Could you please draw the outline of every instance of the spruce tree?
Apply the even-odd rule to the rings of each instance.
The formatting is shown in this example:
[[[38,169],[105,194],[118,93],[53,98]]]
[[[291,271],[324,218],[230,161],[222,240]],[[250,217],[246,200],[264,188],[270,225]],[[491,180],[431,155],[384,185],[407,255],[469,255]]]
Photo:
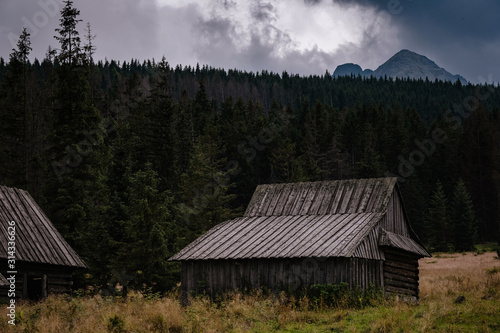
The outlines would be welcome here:
[[[235,195],[228,193],[230,188],[235,185],[232,176],[235,170],[232,169],[223,155],[225,148],[221,143],[216,129],[211,126],[211,130],[207,133],[196,140],[187,170],[181,176],[181,199],[182,203],[179,205],[180,221],[184,226],[186,231],[188,240],[192,240],[212,227],[219,223],[234,217],[237,211],[231,208],[230,203],[235,199]]]
[[[302,155],[297,156],[296,145],[290,138],[281,135],[269,145],[270,174],[270,183],[283,183],[307,181],[309,180],[304,171],[304,159]]]
[[[193,108],[192,104],[188,96],[186,91],[183,91],[180,100],[176,103],[173,122],[174,123],[175,139],[173,143],[174,168],[173,172],[175,184],[175,192],[178,193],[180,185],[180,177],[187,169],[189,165],[195,139],[194,131]]]
[[[25,188],[27,185],[27,174],[29,155],[31,152],[31,142],[29,139],[32,134],[31,128],[32,122],[32,113],[30,110],[28,102],[28,77],[31,73],[30,65],[28,57],[32,49],[29,32],[24,28],[17,43],[17,48],[11,51],[8,70],[0,87],[0,142],[2,143],[0,147],[0,172],[3,184]]]
[[[12,52],[13,51],[10,56],[11,61],[16,60],[24,65],[28,65],[28,58],[29,54],[32,50],[31,46],[30,35],[26,28],[23,28],[23,30],[21,34],[17,43],[17,49],[13,49]]]
[[[176,109],[172,99],[170,91],[169,78],[170,68],[164,56],[161,61],[156,67],[156,75],[154,79],[151,94],[144,104],[145,109],[143,113],[144,117],[143,122],[143,128],[139,129],[139,135],[143,144],[144,160],[152,164],[152,168],[157,172],[160,178],[162,188],[172,190],[175,181],[173,148],[175,136],[175,126],[174,122]]]
[[[439,180],[436,184],[435,190],[432,195],[426,221],[427,234],[430,235],[429,240],[431,249],[435,251],[449,251],[453,245],[454,241],[453,236],[453,230],[449,215],[448,201],[440,181]]]
[[[96,50],[96,47],[93,42],[96,37],[97,36],[92,34],[91,26],[89,22],[87,22],[85,34],[86,44],[84,45],[85,57],[90,65],[93,65],[93,56]]]
[[[458,251],[467,251],[474,250],[474,246],[477,239],[477,226],[473,204],[464,182],[461,178],[456,184],[454,194],[451,203],[451,215],[454,223],[455,235],[455,249]]]
[[[209,99],[206,91],[205,84],[205,76],[206,75],[202,74],[199,80],[199,87],[197,92],[195,98],[193,105],[193,116],[194,128],[195,134],[203,134],[210,124],[214,117],[214,109],[212,103]]]
[[[146,163],[144,169],[134,172],[129,168],[125,176],[128,185],[125,191],[125,200],[122,204],[126,219],[118,222],[122,229],[123,238],[115,244],[116,250],[111,265],[114,271],[122,272],[131,277],[129,285],[134,289],[143,290],[151,288],[155,291],[166,291],[173,287],[179,278],[178,270],[166,260],[178,250],[176,245],[178,234],[173,218],[172,209],[173,198],[169,192],[160,190],[160,181],[157,173],[152,168],[152,163]]]
[[[47,175],[45,187],[45,198],[48,203],[48,211],[52,221],[67,240],[85,259],[93,263],[107,255],[106,240],[105,234],[100,232],[109,208],[109,197],[106,181],[108,162],[110,158],[109,147],[104,143],[108,133],[112,128],[112,122],[104,119],[91,101],[90,91],[83,51],[79,46],[79,39],[75,24],[81,21],[77,18],[79,11],[72,6],[72,1],[66,1],[65,6],[61,11],[61,25],[58,31],[60,36],[55,38],[60,42],[61,47],[58,57],[60,64],[55,70],[56,80],[51,123],[51,131],[48,136],[50,147],[46,155]]]
[[[81,49],[79,33],[76,28],[78,23],[82,21],[81,19],[77,19],[81,12],[76,8],[75,8],[72,0],[65,0],[63,9],[61,10],[60,27],[55,30],[59,33],[59,36],[54,36],[55,39],[59,41],[60,45],[59,53],[57,57],[60,63],[65,64],[81,64],[85,58],[85,54]]]

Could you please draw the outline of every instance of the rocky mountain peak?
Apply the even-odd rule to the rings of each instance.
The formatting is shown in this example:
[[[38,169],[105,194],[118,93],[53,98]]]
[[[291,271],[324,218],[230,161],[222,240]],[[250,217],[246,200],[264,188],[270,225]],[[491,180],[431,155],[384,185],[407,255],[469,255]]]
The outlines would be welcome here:
[[[439,67],[436,63],[425,56],[416,53],[406,49],[404,49],[394,54],[391,58],[381,65],[374,71],[367,69],[363,71],[359,65],[350,63],[338,66],[333,75],[336,77],[348,75],[359,75],[367,77],[371,76],[378,77],[406,78],[417,79],[424,79],[428,78],[431,81],[437,80],[455,82],[459,79],[462,84],[467,84],[467,80],[459,75],[454,75],[450,73],[443,68]]]

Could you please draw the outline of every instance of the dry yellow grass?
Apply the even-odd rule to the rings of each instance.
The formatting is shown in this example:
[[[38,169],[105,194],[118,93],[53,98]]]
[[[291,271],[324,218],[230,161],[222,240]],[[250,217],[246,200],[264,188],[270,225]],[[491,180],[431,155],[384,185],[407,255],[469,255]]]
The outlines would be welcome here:
[[[135,295],[126,300],[107,298],[103,298],[99,296],[71,299],[64,296],[51,296],[42,302],[37,303],[21,302],[17,309],[17,315],[20,322],[14,327],[10,327],[5,320],[0,323],[0,333],[9,330],[15,332],[37,332],[41,333],[64,332],[90,333],[101,332],[182,332],[184,320],[181,307],[178,301],[172,297],[165,297],[160,300],[150,301],[144,299],[139,295]]]
[[[500,260],[496,259],[496,253],[487,253],[479,255],[469,254],[445,254],[420,260],[420,278],[421,300],[419,306],[403,302],[387,301],[376,307],[361,309],[320,309],[311,307],[306,298],[294,301],[286,298],[283,294],[270,297],[257,292],[252,295],[230,294],[220,302],[213,302],[205,297],[194,298],[190,307],[182,308],[177,295],[169,295],[160,299],[148,300],[136,294],[126,300],[100,297],[71,298],[60,296],[52,296],[39,303],[21,303],[17,308],[19,321],[15,327],[8,326],[3,306],[0,332],[162,332],[333,332],[449,332],[500,332]],[[465,296],[465,302],[458,304],[454,302],[459,295]]]
[[[500,274],[487,274],[487,270],[500,265],[500,260],[497,259],[497,254],[492,252],[487,252],[480,255],[472,253],[458,254],[438,254],[431,258],[424,258],[419,261],[420,279],[420,297],[424,299],[428,297],[435,298],[463,293],[472,294],[480,294],[485,291],[485,287],[494,286],[500,276]]]

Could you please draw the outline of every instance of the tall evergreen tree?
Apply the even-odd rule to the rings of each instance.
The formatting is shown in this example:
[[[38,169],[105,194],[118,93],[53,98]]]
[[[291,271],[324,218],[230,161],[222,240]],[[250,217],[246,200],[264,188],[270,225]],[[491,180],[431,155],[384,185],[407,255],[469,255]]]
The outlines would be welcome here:
[[[85,57],[89,63],[89,64],[93,65],[93,56],[96,50],[96,47],[93,42],[97,36],[92,34],[91,26],[89,22],[87,22],[85,34],[86,43],[84,46]]]
[[[235,199],[235,195],[227,193],[233,185],[232,175],[234,171],[231,167],[228,169],[227,159],[223,156],[224,148],[221,143],[216,130],[212,128],[211,132],[199,137],[194,146],[188,169],[181,175],[182,203],[179,207],[181,222],[185,227],[187,239],[192,240],[218,223],[231,218],[235,216],[236,210],[231,207],[230,203]]]
[[[193,105],[193,111],[194,130],[196,134],[203,134],[213,119],[214,117],[214,109],[212,104],[207,94],[205,86],[205,75],[203,74],[199,79],[199,87],[197,92],[195,98]],[[198,66],[197,72],[199,72],[199,68]]]
[[[128,184],[126,191],[126,199],[122,206],[127,218],[118,222],[123,230],[123,238],[116,245],[117,249],[111,264],[115,271],[123,272],[131,277],[129,286],[141,290],[151,288],[155,291],[166,291],[174,287],[179,278],[179,271],[166,261],[177,249],[176,245],[178,234],[173,220],[172,207],[173,199],[169,192],[159,190],[160,183],[158,175],[152,168],[151,163],[146,163],[145,168],[134,173],[129,169],[126,176]]]
[[[174,165],[175,159],[173,155],[174,138],[176,134],[174,121],[176,109],[171,96],[169,78],[170,68],[164,56],[161,62],[156,65],[156,75],[150,95],[144,103],[145,109],[143,113],[143,128],[139,129],[140,133],[141,141],[143,145],[144,160],[152,164],[153,169],[159,174],[162,188],[172,190],[176,181],[174,171]]]
[[[87,79],[89,83],[90,87],[90,100],[91,104],[96,105],[99,98],[102,98],[102,93],[99,89],[99,85],[101,80],[100,74],[97,66],[95,66],[93,58],[96,50],[96,47],[94,41],[96,37],[92,32],[90,23],[87,22],[85,33],[85,44],[83,48],[85,63],[87,66]]]
[[[451,216],[454,223],[455,237],[455,250],[460,251],[467,251],[474,250],[474,246],[477,239],[477,226],[473,204],[464,182],[461,178],[456,184],[455,189],[451,203]]]
[[[491,212],[497,211],[497,203],[493,198],[498,195],[498,185],[495,177],[498,172],[498,162],[494,152],[498,152],[498,127],[499,121],[494,119],[494,113],[488,114],[483,107],[479,107],[464,121],[462,141],[459,143],[460,151],[463,155],[461,159],[464,177],[471,184],[475,184],[470,189],[474,204],[477,209],[478,233],[481,241],[494,241],[499,230],[498,225],[498,221]]]
[[[102,228],[109,205],[109,197],[106,181],[108,162],[110,160],[109,149],[104,140],[112,127],[112,122],[103,120],[100,113],[91,102],[89,85],[79,41],[76,25],[79,11],[72,6],[72,1],[66,1],[65,6],[61,11],[61,27],[57,30],[61,37],[56,37],[62,46],[59,55],[61,63],[56,69],[56,89],[52,112],[51,132],[48,137],[50,146],[46,159],[47,171],[47,178],[44,191],[50,217],[58,229],[69,242],[86,259],[90,260],[106,253],[96,253],[94,247],[107,251],[105,247],[95,241],[107,241],[95,235]]]
[[[307,176],[304,171],[303,163],[303,156],[296,153],[296,144],[289,138],[281,135],[271,144],[269,149],[270,171],[270,178],[269,182],[274,183],[283,183],[308,181]]]
[[[194,128],[193,111],[192,104],[188,96],[186,91],[184,91],[179,101],[176,103],[173,122],[175,135],[175,139],[173,142],[173,148],[174,169],[173,173],[176,186],[175,192],[179,194],[180,176],[186,171],[189,166],[195,140]]]
[[[17,48],[12,50],[10,55],[9,68],[0,87],[0,116],[2,121],[0,123],[0,141],[3,143],[0,148],[0,172],[6,179],[2,183],[25,188],[28,181],[27,176],[28,162],[32,151],[32,140],[29,140],[32,135],[31,126],[33,124],[32,113],[29,107],[28,98],[28,77],[31,73],[30,65],[28,57],[32,49],[29,32],[24,28],[17,43]]]
[[[77,24],[83,20],[77,18],[80,14],[80,10],[74,7],[72,0],[65,0],[63,9],[61,10],[60,27],[55,30],[59,33],[59,36],[54,36],[56,40],[58,40],[60,44],[60,49],[57,57],[61,64],[81,64],[85,58],[85,54],[81,48],[81,42],[77,28]]]
[[[435,190],[431,198],[430,205],[428,212],[426,224],[427,233],[431,248],[435,251],[447,251],[451,250],[454,242],[453,236],[453,230],[449,215],[448,201],[444,192],[441,182],[437,181]]]
[[[11,61],[15,59],[16,60],[26,66],[28,63],[28,57],[30,53],[32,50],[31,45],[30,34],[25,27],[23,30],[21,34],[17,43],[17,49],[13,49],[12,52],[13,51],[10,57]]]

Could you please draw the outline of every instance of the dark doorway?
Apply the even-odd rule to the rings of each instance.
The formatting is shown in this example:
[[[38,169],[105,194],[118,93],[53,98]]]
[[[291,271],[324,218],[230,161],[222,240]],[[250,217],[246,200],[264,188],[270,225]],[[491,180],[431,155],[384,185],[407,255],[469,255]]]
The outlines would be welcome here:
[[[42,290],[43,288],[43,278],[40,274],[40,276],[36,275],[30,275],[28,276],[27,285],[28,299],[35,300],[40,300],[43,296]]]

